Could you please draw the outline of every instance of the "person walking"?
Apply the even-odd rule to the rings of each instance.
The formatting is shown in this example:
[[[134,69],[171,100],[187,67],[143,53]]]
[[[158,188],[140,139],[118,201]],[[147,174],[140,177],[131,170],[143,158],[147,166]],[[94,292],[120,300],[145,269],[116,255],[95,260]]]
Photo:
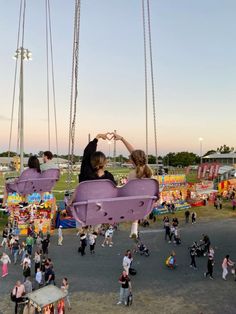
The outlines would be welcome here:
[[[25,294],[25,288],[23,284],[19,281],[17,281],[15,286],[14,287],[12,291],[12,295],[15,296],[15,314],[19,313],[18,312],[18,303],[19,303],[23,301],[24,301],[23,295]]]
[[[126,272],[127,276],[129,275],[129,271],[131,264],[133,260],[131,253],[131,251],[129,250],[127,250],[123,259],[122,265],[125,272]]]
[[[214,260],[212,255],[208,255],[207,270],[208,271],[204,273],[205,278],[206,277],[209,275],[210,275],[210,279],[214,280],[213,279],[213,272]]]
[[[185,212],[185,223],[189,223],[190,212],[191,211],[187,210]]]
[[[35,251],[34,261],[35,263],[35,275],[36,273],[38,268],[40,268],[41,259],[41,255],[39,251]]]
[[[4,230],[3,228],[2,236],[3,240],[2,238],[1,246],[5,248],[6,250],[8,237],[9,231],[7,226],[5,226]]]
[[[121,285],[120,289],[119,300],[117,304],[118,305],[122,304],[127,305],[127,300],[132,287],[131,286],[131,282],[129,277],[128,276],[127,272],[124,270],[118,281]]]
[[[24,282],[25,282],[27,278],[31,276],[31,270],[29,265],[28,262],[25,262],[23,266],[23,272]]]
[[[190,254],[191,260],[190,267],[193,267],[195,271],[196,269],[197,271],[196,261],[196,257],[197,253],[196,252],[196,247],[195,242],[190,248]]]
[[[44,273],[45,279],[45,285],[54,284],[55,282],[55,275],[54,271],[47,262],[45,265],[45,275]]]
[[[60,225],[58,229],[58,245],[62,246],[60,245],[62,245],[63,237],[62,226]]]
[[[226,277],[228,273],[228,266],[234,266],[234,262],[230,260],[229,255],[226,255],[224,259],[223,258],[222,267],[223,270],[222,275],[222,279],[225,280],[226,280]]]
[[[50,244],[50,240],[48,236],[45,235],[42,241],[42,248],[43,256],[46,257],[44,256],[48,255],[48,248]]]
[[[97,235],[97,233],[95,232],[91,233],[89,233],[88,238],[88,240],[90,248],[90,253],[93,254],[95,253],[95,247]]]
[[[30,233],[29,235],[26,239],[26,247],[27,251],[30,256],[32,255],[32,251],[34,240],[32,236],[31,235]]]
[[[42,272],[40,268],[38,268],[35,276],[35,280],[37,288],[40,288],[43,284],[43,276]]]
[[[67,293],[67,295],[65,299],[66,299],[68,306],[69,310],[71,310],[71,305],[69,297],[69,283],[67,278],[65,276],[62,281],[61,289],[66,293]]]
[[[0,259],[2,263],[2,277],[4,277],[8,275],[8,264],[12,263],[11,262],[11,261],[8,255],[4,252],[3,251],[2,255],[1,259]]]
[[[192,222],[192,224],[196,223],[196,219],[197,215],[196,212],[192,212],[191,216]]]
[[[14,261],[14,264],[18,263],[17,262],[17,258],[19,254],[20,247],[19,240],[17,239],[15,239],[14,243],[12,245],[12,253]]]
[[[85,253],[85,249],[87,245],[87,239],[86,234],[82,233],[81,235],[80,233],[80,246],[78,250],[81,254],[81,256],[83,256],[87,253]]]

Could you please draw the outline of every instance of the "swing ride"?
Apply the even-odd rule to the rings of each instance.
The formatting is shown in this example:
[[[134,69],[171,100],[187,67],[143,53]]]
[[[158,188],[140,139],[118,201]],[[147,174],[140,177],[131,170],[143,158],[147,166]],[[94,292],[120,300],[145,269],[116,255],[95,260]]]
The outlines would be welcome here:
[[[123,221],[133,221],[143,218],[151,212],[154,201],[159,198],[159,186],[157,181],[153,179],[136,179],[129,182],[121,188],[117,188],[112,182],[105,180],[96,180],[83,182],[78,185],[75,190],[75,199],[71,205],[70,209],[76,221],[80,222],[84,225],[93,225],[103,223],[113,223]],[[42,220],[44,216],[40,216],[40,208],[43,212],[46,209],[39,206],[41,194],[45,193],[50,195],[49,199],[54,201],[49,201],[47,207],[54,212],[56,205],[55,197],[50,193],[59,177],[59,172],[46,170],[38,177],[25,178],[14,183],[9,183],[9,186],[14,185],[15,191],[19,196],[18,203],[15,196],[9,196],[9,200],[14,199],[14,202],[9,201],[8,204],[11,214],[10,216],[13,221],[18,220],[18,229],[20,220],[16,215],[20,215],[19,203],[27,194],[32,201],[28,208],[29,223],[35,220],[36,217]],[[74,31],[73,39],[72,72],[70,105],[69,126],[68,161],[68,190],[71,190],[71,185],[74,159],[75,133],[77,111],[78,93],[78,78],[80,31],[80,16],[81,0],[75,0]],[[15,74],[13,98],[9,145],[9,153],[11,148],[12,128],[18,59],[20,62],[20,83],[19,112],[17,148],[20,148],[20,164],[21,173],[23,169],[24,133],[24,123],[23,60],[29,58],[29,51],[24,49],[24,30],[25,20],[26,0],[21,0],[19,20]],[[157,157],[157,134],[155,106],[155,98],[152,53],[150,14],[149,0],[142,0],[144,48],[145,86],[146,130],[146,155],[148,155],[148,74],[147,68],[148,63],[147,56],[149,51],[152,103],[153,107],[154,134],[155,142],[155,154]],[[51,67],[53,92],[54,118],[56,134],[56,145],[58,153],[57,127],[53,61],[50,7],[49,0],[46,0],[46,38],[47,60],[47,95],[48,117],[48,147],[50,151],[50,127],[49,104],[49,49],[51,53]],[[21,35],[21,46],[19,49],[20,37]],[[25,233],[26,226],[24,223],[24,232],[20,233]],[[45,198],[43,203],[47,204],[47,200]],[[35,206],[38,212],[34,213]],[[146,37],[148,37],[148,47]]]

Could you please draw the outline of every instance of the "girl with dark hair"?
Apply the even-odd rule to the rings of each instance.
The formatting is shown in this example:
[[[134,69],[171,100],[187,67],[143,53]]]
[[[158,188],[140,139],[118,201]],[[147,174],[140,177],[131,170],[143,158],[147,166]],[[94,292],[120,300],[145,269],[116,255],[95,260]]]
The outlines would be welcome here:
[[[38,159],[37,156],[33,155],[34,156],[30,156],[28,162],[28,168],[23,171],[18,178],[14,179],[14,181],[6,181],[6,183],[11,183],[10,185],[6,185],[4,189],[4,195],[2,203],[2,205],[3,209],[6,205],[6,202],[8,197],[8,193],[12,193],[17,191],[17,185],[14,184],[15,183],[17,184],[18,181],[25,180],[31,178],[31,175],[34,179],[35,178],[38,176],[36,175],[37,173],[39,178],[40,174],[40,164]]]
[[[101,139],[106,140],[108,135],[108,133],[105,134],[98,134],[86,147],[84,151],[81,167],[81,171],[79,177],[79,182],[90,180],[104,179],[108,179],[115,183],[116,185],[116,183],[112,174],[106,170],[105,169],[107,162],[106,156],[105,156],[103,152],[97,151],[96,152],[98,140]]]
[[[39,158],[38,160],[37,156],[33,155],[34,156],[30,156],[28,162],[28,168],[30,169],[34,169],[39,173],[41,172],[40,167]]]

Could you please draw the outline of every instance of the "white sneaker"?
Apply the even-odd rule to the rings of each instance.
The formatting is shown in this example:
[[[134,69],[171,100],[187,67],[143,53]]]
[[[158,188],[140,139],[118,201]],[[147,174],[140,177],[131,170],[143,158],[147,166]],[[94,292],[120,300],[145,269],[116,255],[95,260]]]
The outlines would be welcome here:
[[[118,304],[116,305],[119,305],[123,303],[120,301],[116,303]]]
[[[100,246],[105,247],[105,245],[103,244]]]

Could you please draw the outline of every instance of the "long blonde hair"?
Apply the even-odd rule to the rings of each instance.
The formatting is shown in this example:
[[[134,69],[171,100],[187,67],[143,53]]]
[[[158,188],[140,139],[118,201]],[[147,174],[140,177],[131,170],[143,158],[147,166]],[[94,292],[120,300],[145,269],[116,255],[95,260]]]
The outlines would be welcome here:
[[[149,167],[147,163],[147,159],[144,151],[140,150],[135,150],[131,153],[130,157],[134,164],[136,169],[135,168],[136,174],[136,178],[140,178],[138,179],[145,178],[151,178],[152,176],[152,171],[150,167]]]

